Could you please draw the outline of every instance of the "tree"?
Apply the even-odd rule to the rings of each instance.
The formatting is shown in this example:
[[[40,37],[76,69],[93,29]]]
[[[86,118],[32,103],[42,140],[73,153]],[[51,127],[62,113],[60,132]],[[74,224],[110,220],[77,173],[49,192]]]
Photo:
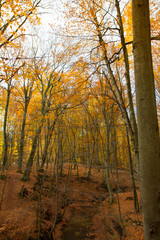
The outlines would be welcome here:
[[[3,133],[4,140],[3,149],[3,157],[2,172],[6,171],[5,170],[8,159],[8,141],[7,124],[8,113],[10,98],[11,92],[12,90],[14,85],[13,81],[13,77],[17,74],[19,69],[23,66],[23,64],[20,66],[19,67],[15,67],[16,61],[15,59],[12,66],[8,66],[4,64],[4,69],[5,75],[4,79],[7,86],[6,88],[7,92],[7,96],[5,108],[4,120]]]
[[[39,24],[39,19],[35,14],[36,10],[42,0],[38,0],[30,1],[32,0],[23,1],[23,5],[21,1],[14,0],[12,1],[7,1],[3,0],[5,1],[0,1],[0,49],[4,46],[12,45],[15,47],[13,43],[18,37],[24,34],[25,30],[23,27],[27,20],[35,24]]]
[[[50,69],[50,67],[47,62],[46,65],[43,61],[39,61],[39,63],[35,63],[35,67],[34,72],[35,81],[37,81],[37,88],[40,94],[41,98],[41,115],[38,127],[35,134],[33,138],[31,151],[28,160],[25,170],[22,180],[27,181],[25,180],[29,180],[30,173],[32,168],[34,158],[36,151],[38,138],[41,134],[45,119],[50,110],[52,99],[54,93],[55,85],[56,87],[58,80],[59,82],[59,76],[55,73],[55,69]]]
[[[149,0],[144,1],[132,0],[133,31],[133,42],[134,64],[135,77],[136,89],[136,104],[137,108],[138,130],[139,151],[140,167],[140,188],[142,200],[143,215],[144,227],[144,234],[145,240],[160,239],[160,171],[159,173],[160,165],[159,138],[159,130],[157,116],[156,106],[155,91],[151,47],[150,17],[149,12]]]
[[[18,172],[22,172],[22,168],[23,158],[24,148],[25,132],[26,120],[27,116],[27,112],[28,106],[30,102],[33,90],[34,80],[32,79],[30,80],[31,77],[30,76],[31,74],[29,69],[26,69],[26,72],[23,71],[22,75],[23,79],[22,93],[18,90],[23,99],[23,104],[22,102],[23,110],[23,117],[21,129],[21,133],[20,142],[19,151],[18,168]]]
[[[94,42],[90,44],[93,47],[90,54],[91,56],[90,58],[92,63],[96,68],[95,72],[102,68],[102,72],[106,80],[107,85],[109,85],[113,93],[113,97],[119,108],[127,126],[131,139],[132,146],[135,164],[138,172],[138,147],[137,128],[132,95],[130,79],[129,64],[128,54],[127,50],[123,25],[120,9],[119,2],[117,1],[109,3],[105,1],[95,0],[97,1],[79,0],[75,2],[76,8],[69,6],[72,10],[76,10],[73,14],[76,18],[82,22],[84,27],[83,32],[86,31],[86,35],[91,36],[90,40],[94,39]],[[120,77],[117,76],[116,69],[121,59],[123,60],[118,70],[122,72]],[[122,47],[117,51],[119,43]],[[118,13],[116,18],[115,11]],[[120,39],[120,43],[117,37],[117,35]]]

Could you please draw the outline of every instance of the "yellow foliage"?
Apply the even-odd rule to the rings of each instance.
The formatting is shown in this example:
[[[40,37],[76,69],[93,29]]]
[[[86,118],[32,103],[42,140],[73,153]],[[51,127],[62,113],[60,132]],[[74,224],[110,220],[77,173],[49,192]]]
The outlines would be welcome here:
[[[0,41],[1,39],[0,48],[3,46],[9,44],[13,47],[15,47],[14,43],[11,40],[18,37],[18,35],[24,33],[25,31],[24,24],[28,18],[31,23],[35,24],[39,24],[40,20],[36,14],[36,10],[38,5],[38,0],[33,2],[32,0],[25,0],[21,1],[15,0],[7,0],[3,2],[3,3],[0,10]]]

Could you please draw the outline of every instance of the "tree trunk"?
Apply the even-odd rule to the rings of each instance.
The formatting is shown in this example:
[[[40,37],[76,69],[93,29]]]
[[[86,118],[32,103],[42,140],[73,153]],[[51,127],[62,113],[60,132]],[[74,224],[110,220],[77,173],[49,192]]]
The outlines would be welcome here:
[[[48,131],[47,133],[48,135],[45,141],[45,144],[42,156],[42,160],[40,168],[40,170],[42,170],[46,161],[48,151],[51,141],[55,125],[56,121],[55,119],[53,123],[50,127],[48,124]]]
[[[24,113],[23,116],[23,120],[21,132],[21,138],[20,142],[19,155],[18,168],[18,172],[22,172],[22,168],[23,154],[24,145],[25,129],[26,120],[27,112],[27,104],[25,103]]]
[[[28,181],[29,179],[30,174],[32,169],[34,157],[36,152],[37,145],[37,141],[40,134],[41,133],[42,125],[40,125],[37,131],[35,136],[34,137],[32,144],[32,147],[30,155],[28,159],[28,160],[24,174],[22,178],[22,181]]]
[[[149,15],[149,0],[144,1],[136,0],[132,0],[133,28],[133,42],[134,64],[135,72],[136,94],[138,129],[139,150],[140,168],[140,188],[142,200],[143,217],[144,225],[144,232],[145,240],[160,240],[160,166],[159,143],[159,132],[157,116],[155,96],[154,78],[152,61],[151,48],[150,20]]]
[[[112,142],[113,146],[113,153],[114,159],[115,165],[114,163],[116,170],[116,178],[117,184],[116,182],[117,186],[118,192],[120,192],[119,183],[119,176],[118,169],[119,165],[118,162],[117,147],[117,137],[116,126],[114,117],[113,115],[112,124],[112,130],[113,138]]]
[[[3,154],[3,158],[2,171],[3,173],[5,170],[5,169],[7,162],[8,158],[7,160],[8,154],[8,145],[7,130],[7,120],[8,112],[9,104],[11,89],[10,90],[10,86],[8,83],[7,95],[7,99],[5,109],[4,124],[3,132],[4,140]]]
[[[106,173],[106,177],[108,190],[110,199],[110,203],[114,202],[113,201],[112,189],[111,185],[110,174],[110,126],[108,118],[106,114],[106,110],[104,108],[103,110],[103,114],[105,126],[105,141],[106,139],[105,146],[105,164],[106,170],[105,168]]]
[[[130,171],[132,186],[134,201],[134,208],[135,212],[139,212],[139,205],[137,193],[136,188],[134,173],[133,165],[132,161],[131,150],[130,144],[128,130],[126,126],[127,141],[128,149],[128,156]]]
[[[93,137],[91,149],[93,149],[91,151],[89,164],[88,167],[88,173],[87,177],[90,178],[91,176],[91,171],[93,163],[94,154],[95,150],[95,140]]]
[[[130,119],[131,124],[132,128],[131,140],[133,148],[133,153],[134,159],[136,166],[137,174],[139,171],[139,162],[138,143],[138,137],[137,126],[134,109],[131,88],[130,71],[128,53],[125,41],[123,25],[121,13],[120,11],[119,0],[115,0],[116,2],[117,15],[120,29],[120,34],[121,42],[123,50],[124,61],[125,65],[125,72],[126,84],[128,100],[129,111]]]

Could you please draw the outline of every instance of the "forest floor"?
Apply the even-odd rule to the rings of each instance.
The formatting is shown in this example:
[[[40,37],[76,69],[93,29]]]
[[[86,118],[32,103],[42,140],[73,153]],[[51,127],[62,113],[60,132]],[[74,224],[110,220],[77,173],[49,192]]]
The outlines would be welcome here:
[[[57,207],[57,214],[56,225],[52,234],[52,239],[57,240],[110,240],[114,239],[121,240],[144,240],[143,231],[141,210],[138,214],[134,212],[133,194],[131,188],[131,183],[129,175],[126,171],[122,170],[119,173],[119,184],[120,192],[116,194],[116,179],[113,175],[112,182],[114,201],[111,205],[109,198],[109,194],[106,185],[102,183],[102,172],[97,168],[93,167],[91,177],[87,178],[88,169],[80,165],[78,169],[78,177],[77,170],[72,169],[69,175],[68,165],[65,165],[63,176],[58,178],[58,185],[56,185],[56,179],[52,180],[51,170],[48,170],[46,174],[40,174],[38,178],[35,171],[31,173],[30,181],[26,182],[21,181],[21,174],[12,169],[6,174],[6,180],[0,180],[0,200],[1,204],[0,217],[0,240],[31,240],[39,239],[44,240],[50,239],[49,234],[54,225],[56,212]],[[118,199],[120,204],[120,212],[118,206]],[[137,187],[138,196],[139,194],[138,185]],[[56,203],[56,195],[57,196],[57,206]],[[120,214],[121,211],[121,220]]]

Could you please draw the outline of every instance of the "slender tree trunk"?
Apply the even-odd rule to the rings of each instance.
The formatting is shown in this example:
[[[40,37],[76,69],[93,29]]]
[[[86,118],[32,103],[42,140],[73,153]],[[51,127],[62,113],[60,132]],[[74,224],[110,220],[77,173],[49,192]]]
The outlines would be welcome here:
[[[77,169],[77,176],[79,179],[78,165],[76,158],[76,137],[73,129],[72,128],[73,140],[71,144],[72,148],[71,146],[72,150],[72,158],[71,156],[72,161],[74,164],[74,165]]]
[[[108,76],[103,71],[106,81],[110,88],[113,93],[115,99],[118,103],[118,106],[121,112],[122,116],[124,120],[127,125],[129,133],[131,137],[132,147],[134,154],[134,158],[138,169],[139,156],[138,153],[138,147],[137,128],[135,119],[131,92],[130,88],[129,69],[128,70],[129,64],[127,58],[127,52],[125,48],[126,47],[123,47],[124,54],[125,60],[126,73],[127,87],[128,94],[129,98],[130,110],[130,119],[128,113],[128,112],[125,106],[125,102],[122,95],[117,83],[116,78],[112,69],[111,66],[108,56],[105,42],[103,38],[103,35],[99,27],[101,25],[98,21],[97,17],[94,13],[93,15],[94,21],[95,27],[96,27],[100,45],[102,50],[104,61],[107,67],[108,71],[109,79]],[[124,46],[125,42],[122,33],[122,27],[121,30],[121,34],[122,46]]]
[[[88,123],[87,119],[85,119],[85,127],[87,142],[86,154],[87,152],[86,156],[87,154],[87,163],[88,167],[89,167],[91,159],[91,154],[90,145],[89,136],[90,138],[89,134],[89,130]]]
[[[128,152],[128,156],[130,171],[132,186],[134,201],[134,208],[135,212],[139,212],[139,205],[137,193],[136,188],[135,181],[134,172],[132,159],[131,152],[129,137],[128,130],[126,127],[127,138]]]
[[[129,62],[128,53],[125,41],[123,25],[121,13],[120,11],[119,0],[115,0],[116,4],[117,14],[120,30],[121,44],[122,44],[123,52],[125,67],[126,72],[125,73],[126,82],[128,101],[129,110],[130,120],[132,128],[131,140],[133,148],[133,153],[134,159],[136,166],[137,172],[139,172],[139,163],[138,144],[138,137],[137,126],[134,109],[133,102],[132,94],[131,90],[131,86]]]
[[[55,228],[57,220],[58,215],[59,201],[58,202],[59,198],[58,200],[59,190],[59,174],[58,169],[59,171],[58,164],[58,158],[56,157],[55,161],[56,161],[55,165],[56,163],[56,193],[55,200],[56,204],[55,215],[53,223],[51,227],[51,229],[49,235],[51,240],[53,240],[53,238],[52,234]]]
[[[119,183],[119,176],[118,169],[119,165],[118,163],[117,148],[117,140],[116,127],[114,117],[113,118],[112,122],[113,134],[113,141],[112,139],[113,143],[113,149],[114,157],[116,172],[116,176],[117,184],[118,192],[120,192]]]
[[[23,155],[24,143],[25,131],[25,127],[27,112],[27,104],[25,103],[24,113],[23,116],[23,120],[21,132],[21,138],[20,142],[19,155],[18,168],[18,172],[22,172],[22,167]]]
[[[95,125],[93,117],[91,120],[90,118],[90,114],[88,117],[89,125],[89,127],[88,125],[91,134],[92,140],[91,148],[91,152],[89,154],[88,170],[88,174],[87,176],[89,179],[91,175],[91,171],[93,163],[95,150],[95,143],[96,141],[95,134],[93,126]],[[88,143],[89,149],[88,149],[90,152],[90,143],[88,139]],[[91,121],[92,119],[92,123]],[[87,125],[86,126],[87,128]]]
[[[63,174],[63,162],[64,164],[63,159],[63,129],[62,128],[58,130],[61,132],[59,132],[60,134],[58,141],[58,150],[59,162],[60,174],[61,178]]]
[[[95,141],[93,138],[92,143],[92,150],[90,155],[90,159],[88,169],[88,173],[87,177],[90,178],[91,176],[91,171],[93,163],[93,159],[95,150]]]
[[[149,0],[142,1],[138,0],[132,0],[133,28],[133,42],[134,64],[135,72],[136,94],[137,115],[138,123],[139,156],[140,162],[140,188],[142,200],[142,204],[144,227],[144,234],[145,240],[160,240],[160,163],[159,140],[159,130],[157,116],[155,96],[154,78],[152,61],[151,48],[150,20],[149,13]]]
[[[40,160],[39,162],[40,158],[40,140],[38,136],[37,145],[37,150],[36,163],[36,168],[37,172],[39,170]]]
[[[42,125],[40,125],[37,131],[35,136],[34,137],[32,144],[32,147],[30,155],[28,159],[28,160],[25,170],[24,174],[22,178],[22,181],[28,181],[29,179],[30,174],[32,169],[34,157],[36,152],[37,145],[37,141],[40,134],[41,133]]]
[[[107,111],[103,110],[103,113],[105,125],[105,140],[106,138],[105,148],[106,152],[105,153],[105,164],[106,170],[105,168],[106,174],[107,185],[108,189],[110,198],[110,203],[114,202],[113,201],[112,189],[110,179],[110,131],[109,127],[110,128],[106,114],[106,112]]]
[[[64,175],[63,174],[63,128],[62,115],[58,122],[57,127],[57,148],[58,146],[57,152],[57,156],[59,163],[60,176]]]
[[[45,144],[42,156],[42,160],[40,168],[40,170],[42,170],[46,161],[48,151],[48,147],[49,148],[53,133],[56,121],[56,119],[50,127],[48,125],[48,133],[47,133],[48,135],[45,141]]]
[[[27,87],[25,81],[24,82],[23,90],[24,94],[24,107],[23,120],[21,130],[21,135],[19,151],[18,168],[18,172],[22,173],[22,167],[23,159],[24,147],[25,131],[26,122],[27,112],[28,106],[31,99],[32,93],[32,91],[33,83],[29,84],[29,80],[27,80]]]
[[[10,86],[8,83],[7,95],[7,99],[5,109],[4,124],[3,132],[4,140],[3,154],[3,158],[2,171],[3,173],[5,170],[5,169],[7,162],[8,158],[7,160],[8,154],[8,145],[7,130],[7,120],[8,112],[9,104],[11,89],[10,90]]]
[[[99,144],[99,140],[97,136],[96,147],[95,146],[96,151],[96,165],[99,165],[100,164],[99,155],[99,146],[100,148]]]

